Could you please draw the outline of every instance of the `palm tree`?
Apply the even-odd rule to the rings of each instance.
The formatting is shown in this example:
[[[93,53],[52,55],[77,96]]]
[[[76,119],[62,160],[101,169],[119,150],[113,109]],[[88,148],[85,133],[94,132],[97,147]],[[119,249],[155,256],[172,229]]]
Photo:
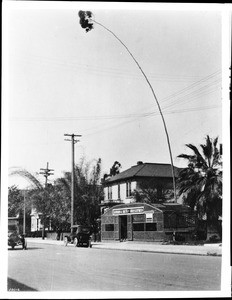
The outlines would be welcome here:
[[[44,204],[47,203],[48,194],[42,184],[37,178],[37,177],[25,169],[21,168],[17,168],[17,169],[11,171],[9,175],[12,176],[19,176],[25,178],[28,182],[32,184],[32,187],[30,193],[30,198],[27,202],[27,206],[33,207],[37,210],[36,211],[42,214],[41,216],[41,220],[43,225],[42,234],[42,239],[44,239],[45,235],[45,218],[47,211],[47,206]]]
[[[81,27],[85,29],[86,33],[90,31],[94,28],[93,24],[96,24],[100,26],[114,36],[127,51],[140,70],[146,81],[149,86],[159,111],[163,124],[166,136],[169,152],[171,164],[171,168],[173,181],[173,185],[174,195],[175,201],[177,201],[176,188],[175,177],[174,172],[174,168],[172,154],[171,146],[168,132],[165,120],[158,100],[153,88],[145,73],[139,63],[129,49],[121,39],[112,31],[108,28],[102,24],[93,19],[93,13],[90,11],[84,11],[80,10],[78,14],[80,19],[79,23],[80,23]]]
[[[181,170],[177,182],[179,190],[179,195],[185,195],[185,202],[190,205],[192,209],[197,210],[199,219],[207,219],[207,240],[210,236],[210,232],[219,232],[219,226],[218,217],[221,216],[222,210],[222,170],[221,168],[222,164],[220,152],[218,148],[218,138],[211,139],[207,134],[205,144],[201,144],[201,153],[197,148],[197,147],[191,144],[185,145],[194,152],[192,155],[185,154],[181,154],[177,157],[185,159],[188,161],[188,167]]]

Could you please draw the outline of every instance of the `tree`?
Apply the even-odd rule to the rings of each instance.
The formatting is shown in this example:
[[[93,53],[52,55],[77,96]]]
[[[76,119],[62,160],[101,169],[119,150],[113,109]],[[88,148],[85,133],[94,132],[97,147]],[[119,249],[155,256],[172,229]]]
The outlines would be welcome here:
[[[18,216],[19,220],[19,230],[22,231],[23,224],[23,220],[24,200],[24,196],[22,192],[17,186],[13,185],[14,186],[8,187],[8,217],[14,217]],[[26,203],[25,207],[26,211],[25,218],[26,216],[26,232],[30,231],[30,206]]]
[[[44,238],[44,228],[49,225],[51,225],[52,229],[56,231],[70,231],[71,193],[71,172],[65,172],[63,177],[56,179],[53,184],[49,184],[44,188],[37,178],[29,172],[23,169],[19,169],[19,170],[12,172],[11,175],[19,175],[29,180],[34,185],[28,192],[28,200],[27,202],[30,207],[34,207],[40,215],[43,226],[43,233],[42,238]],[[100,216],[100,211],[99,204],[103,196],[103,191],[100,184],[101,168],[101,159],[86,162],[85,158],[82,158],[79,164],[75,166],[75,191],[74,208],[76,224],[89,225],[95,227],[97,224],[97,220]],[[12,193],[18,194],[12,188]],[[13,212],[13,205],[11,209]]]
[[[14,185],[10,187],[8,187],[8,216],[10,217],[14,217],[18,215],[22,209],[23,207],[23,196],[21,192],[18,188],[18,187]]]
[[[102,198],[103,200],[103,190],[100,184],[101,168],[101,159],[99,158],[98,160],[94,160],[91,162],[87,162],[83,158],[80,164],[75,166],[75,181],[76,185],[75,188],[76,192],[75,195],[74,204],[75,210],[74,208],[75,215],[74,213],[74,218],[78,224],[89,225],[95,227],[97,224],[97,220],[100,216],[100,210],[99,205]]]
[[[145,73],[138,62],[135,58],[134,56],[128,48],[117,35],[105,26],[95,20],[94,21],[93,13],[90,11],[84,11],[80,10],[78,14],[80,19],[79,22],[82,28],[84,28],[86,32],[90,31],[94,28],[93,24],[96,24],[100,26],[114,36],[127,51],[140,70],[146,81],[149,86],[156,103],[162,120],[166,136],[168,147],[171,163],[172,175],[173,183],[174,197],[177,202],[176,193],[176,188],[175,177],[173,161],[171,147],[169,136],[165,120],[158,100],[153,88]]]
[[[199,219],[202,219],[206,215],[207,225],[207,240],[210,236],[210,232],[214,232],[217,231],[220,235],[220,228],[218,220],[222,213],[222,172],[221,168],[222,164],[221,157],[218,147],[218,138],[211,139],[207,134],[205,144],[201,144],[201,153],[197,148],[197,147],[191,144],[186,145],[193,153],[192,155],[184,154],[180,154],[178,157],[188,161],[188,167],[187,167],[180,171],[178,180],[179,194],[185,195],[185,203],[190,205],[192,209],[197,210]]]
[[[30,208],[35,208],[37,212],[41,214],[41,219],[43,226],[42,234],[42,238],[44,239],[45,233],[45,229],[47,217],[49,212],[48,208],[51,207],[50,202],[49,194],[43,186],[41,182],[37,179],[36,175],[34,175],[28,171],[24,169],[19,169],[12,171],[10,174],[11,176],[16,175],[20,176],[26,179],[32,184],[32,187],[29,192],[28,190],[27,206],[30,206]]]
[[[143,202],[151,204],[154,203],[162,203],[167,201],[171,199],[173,199],[173,192],[170,190],[165,188],[165,187],[162,181],[158,180],[156,180],[152,178],[153,179],[147,180],[149,179],[140,180],[138,183],[139,185],[137,189],[133,192],[136,202]]]
[[[121,165],[118,161],[115,161],[113,165],[110,169],[110,173],[108,174],[104,174],[103,179],[104,177],[104,180],[108,178],[109,177],[115,176],[116,175],[120,173]]]

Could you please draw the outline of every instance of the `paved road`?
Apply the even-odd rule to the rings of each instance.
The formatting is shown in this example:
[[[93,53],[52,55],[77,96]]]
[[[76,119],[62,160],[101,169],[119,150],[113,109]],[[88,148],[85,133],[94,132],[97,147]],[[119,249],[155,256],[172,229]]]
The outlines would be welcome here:
[[[216,290],[220,290],[221,257],[199,256],[151,253],[114,250],[109,250],[89,248],[76,248],[72,246],[64,247],[64,246],[30,243],[28,250],[17,249],[8,251],[8,281],[10,290],[31,291],[138,291],[185,291]]]

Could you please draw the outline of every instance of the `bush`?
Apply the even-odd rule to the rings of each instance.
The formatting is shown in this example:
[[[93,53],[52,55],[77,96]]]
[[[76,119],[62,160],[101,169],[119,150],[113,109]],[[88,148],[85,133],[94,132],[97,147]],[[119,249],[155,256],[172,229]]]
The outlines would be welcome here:
[[[210,236],[208,240],[205,242],[212,243],[216,243],[220,242],[220,237],[218,235],[214,234],[215,235]]]

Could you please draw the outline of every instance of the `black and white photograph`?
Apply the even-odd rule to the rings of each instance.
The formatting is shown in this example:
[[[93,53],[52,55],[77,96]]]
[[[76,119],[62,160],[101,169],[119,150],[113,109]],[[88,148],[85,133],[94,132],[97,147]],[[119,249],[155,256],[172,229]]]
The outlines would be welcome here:
[[[2,25],[2,101],[1,210],[1,297],[8,299],[54,299],[199,298],[231,296],[230,224],[230,112],[231,90],[231,4],[194,4],[184,3],[44,1],[3,1]]]

